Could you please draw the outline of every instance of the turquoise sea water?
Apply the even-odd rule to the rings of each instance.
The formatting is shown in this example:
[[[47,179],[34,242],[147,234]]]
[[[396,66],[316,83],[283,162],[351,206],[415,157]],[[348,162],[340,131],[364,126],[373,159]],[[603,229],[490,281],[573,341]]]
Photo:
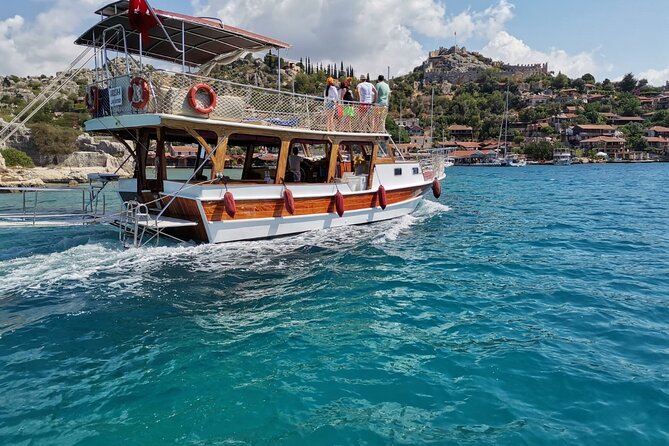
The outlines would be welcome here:
[[[669,164],[507,168],[449,168],[441,200],[428,200],[414,215],[391,222],[305,234],[281,239],[214,246],[175,246],[122,250],[112,229],[101,227],[0,230],[0,444],[5,445],[330,445],[442,444],[557,445],[669,445]]]

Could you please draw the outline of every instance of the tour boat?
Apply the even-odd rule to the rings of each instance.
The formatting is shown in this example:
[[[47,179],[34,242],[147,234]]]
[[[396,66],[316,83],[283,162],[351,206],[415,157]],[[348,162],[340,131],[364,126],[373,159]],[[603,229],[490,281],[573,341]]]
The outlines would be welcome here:
[[[553,157],[553,165],[572,165],[572,155],[570,149],[566,148],[559,148],[554,150]]]
[[[152,8],[143,0],[113,2],[95,12],[101,19],[77,39],[76,43],[93,49],[96,63],[95,80],[87,87],[86,102],[92,117],[84,123],[87,132],[110,134],[124,145],[135,164],[134,179],[119,179],[118,188],[125,210],[114,222],[125,233],[134,233],[134,244],[140,244],[143,232],[212,243],[273,237],[333,227],[368,223],[400,217],[414,211],[429,190],[439,198],[444,171],[444,158],[436,155],[420,161],[405,161],[384,127],[388,108],[369,104],[323,102],[321,98],[281,91],[280,69],[277,89],[269,89],[205,76],[215,64],[232,62],[245,55],[273,49],[278,56],[289,44],[225,24],[217,19],[194,17]],[[197,147],[196,166],[188,179],[168,178],[165,147],[176,144]],[[144,58],[172,63],[179,67],[173,70],[151,68]],[[233,159],[240,161],[236,168],[230,167]],[[298,158],[290,158],[296,149]]]

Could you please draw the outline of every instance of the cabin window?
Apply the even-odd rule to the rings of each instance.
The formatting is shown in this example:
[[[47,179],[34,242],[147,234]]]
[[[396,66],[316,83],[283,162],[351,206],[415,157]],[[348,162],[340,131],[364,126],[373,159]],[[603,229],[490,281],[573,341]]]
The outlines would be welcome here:
[[[417,175],[420,174],[419,168],[417,167],[413,167],[412,170],[413,175]]]
[[[277,138],[264,137],[253,135],[234,134],[229,137],[228,148],[226,155],[226,166],[225,175],[231,179],[254,182],[270,182],[274,183],[276,176],[276,172],[281,141]]]
[[[384,159],[388,159],[392,158],[390,154],[392,153],[386,141],[381,141],[378,145],[377,159],[381,160]]]
[[[289,153],[285,156],[290,156],[296,148],[299,156],[303,158],[300,164],[300,182],[317,183],[323,183],[327,182],[329,162],[329,158],[331,151],[331,144],[321,140],[295,139],[291,141]],[[290,169],[289,163],[287,162],[286,181],[291,182],[296,180]]]
[[[402,174],[402,168],[395,168],[394,171],[394,175],[397,176],[401,176]]]
[[[341,162],[340,160],[341,175],[347,172],[351,172],[356,175],[368,175],[369,173],[372,150],[372,144],[365,142],[342,142],[340,146]]]

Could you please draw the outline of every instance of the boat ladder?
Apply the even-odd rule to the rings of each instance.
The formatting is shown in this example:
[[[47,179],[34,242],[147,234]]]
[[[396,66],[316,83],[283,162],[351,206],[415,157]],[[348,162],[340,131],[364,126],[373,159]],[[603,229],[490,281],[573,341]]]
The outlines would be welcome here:
[[[176,229],[197,226],[196,222],[170,217],[163,216],[161,213],[157,214],[145,204],[134,200],[123,202],[123,209],[118,219],[111,223],[119,228],[119,239],[125,248],[133,247],[138,248],[144,246],[153,241],[158,245],[161,236],[179,242],[185,242],[185,241],[165,232],[169,229]]]

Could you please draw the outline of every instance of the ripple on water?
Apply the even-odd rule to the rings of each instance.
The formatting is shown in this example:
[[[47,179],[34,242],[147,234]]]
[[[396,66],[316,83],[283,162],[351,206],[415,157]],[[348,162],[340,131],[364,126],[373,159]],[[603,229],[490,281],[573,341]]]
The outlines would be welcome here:
[[[0,444],[117,444],[119,438],[132,438],[136,444],[660,444],[668,443],[669,395],[669,326],[669,236],[666,231],[669,203],[657,198],[669,185],[666,165],[597,166],[531,167],[524,169],[451,169],[440,201],[427,200],[412,216],[377,224],[308,233],[280,239],[211,246],[170,246],[120,250],[115,232],[78,228],[0,233]]]

